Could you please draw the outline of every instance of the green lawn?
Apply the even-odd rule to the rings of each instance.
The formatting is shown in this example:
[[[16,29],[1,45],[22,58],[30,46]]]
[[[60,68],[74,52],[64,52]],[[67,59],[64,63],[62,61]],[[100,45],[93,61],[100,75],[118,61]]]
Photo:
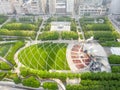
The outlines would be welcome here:
[[[43,70],[48,70],[52,69],[59,70],[69,70],[69,69],[66,58],[66,50],[67,44],[63,44],[43,43],[45,44],[40,44],[31,46],[25,49],[19,53],[19,58],[20,62],[24,64],[24,65],[34,69]]]

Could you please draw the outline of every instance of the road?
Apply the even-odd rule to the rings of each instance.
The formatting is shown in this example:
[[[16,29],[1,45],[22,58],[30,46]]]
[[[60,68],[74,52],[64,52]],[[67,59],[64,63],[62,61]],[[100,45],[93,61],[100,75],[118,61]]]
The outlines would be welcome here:
[[[83,39],[84,41],[85,39],[84,33],[80,24],[79,18],[77,19],[79,27],[80,28]]]
[[[115,24],[115,21],[113,17],[112,16],[108,16],[108,18],[112,24],[115,28],[115,30],[119,33],[120,33],[120,29],[118,25]]]

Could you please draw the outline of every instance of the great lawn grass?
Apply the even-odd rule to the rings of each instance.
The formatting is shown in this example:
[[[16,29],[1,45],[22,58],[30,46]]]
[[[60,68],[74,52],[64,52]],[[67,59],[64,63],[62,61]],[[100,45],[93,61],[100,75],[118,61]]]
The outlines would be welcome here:
[[[45,44],[40,44],[31,46],[25,49],[19,53],[19,58],[20,62],[26,66],[34,69],[43,70],[52,70],[50,69],[55,70],[69,70],[69,69],[66,58],[66,50],[67,44],[63,44],[47,43],[43,43]]]

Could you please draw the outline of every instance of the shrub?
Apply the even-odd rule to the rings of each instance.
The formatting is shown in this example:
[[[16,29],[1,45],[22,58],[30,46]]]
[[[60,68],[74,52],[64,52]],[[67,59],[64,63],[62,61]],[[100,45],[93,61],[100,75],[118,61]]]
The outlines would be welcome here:
[[[2,28],[10,30],[35,30],[36,28],[36,26],[32,24],[28,24],[16,23],[9,23],[5,25],[2,27]]]
[[[24,86],[34,87],[35,88],[39,88],[40,86],[40,82],[34,77],[32,76],[28,78],[23,80],[22,83]]]
[[[105,41],[101,43],[102,46],[115,47],[120,47],[120,42],[112,41]]]
[[[11,69],[10,65],[5,62],[1,62],[0,65],[0,69],[5,70],[10,70]]]
[[[120,66],[112,66],[112,72],[115,73],[120,73]]]
[[[12,31],[5,29],[1,29],[0,31],[0,35],[4,35],[15,36],[34,36],[35,34],[35,32],[34,31],[30,31],[18,30],[10,30]]]
[[[1,15],[0,16],[0,24],[4,23],[8,18],[7,16]]]
[[[45,82],[43,85],[44,90],[45,89],[54,90],[58,90],[58,88],[57,83],[49,82]]]
[[[0,80],[2,80],[6,75],[6,73],[2,72],[0,72]]]
[[[87,24],[86,28],[89,30],[96,30],[94,31],[99,30],[104,30],[107,31],[105,30],[109,31],[110,30],[111,32],[111,29],[109,25],[107,24]]]
[[[79,78],[80,78],[81,75],[80,74],[68,73],[63,73],[53,72],[51,73],[47,71],[37,70],[32,69],[23,67],[19,70],[21,70],[21,75],[25,77],[31,74],[34,75],[36,75],[40,78],[48,78],[46,79],[51,78],[57,78],[64,81],[68,78],[76,78],[74,77]]]
[[[71,40],[71,39],[76,40],[78,39],[78,34],[77,33],[72,31],[68,32],[66,31],[65,33],[65,31],[61,33],[61,35],[62,39]]]
[[[108,57],[110,64],[120,64],[120,56],[116,55],[111,55]]]
[[[77,26],[75,21],[73,21],[75,20],[71,21],[71,31],[75,31],[76,33],[77,29]]]
[[[16,84],[22,83],[21,82],[21,78],[19,77],[14,77],[13,80],[15,83]]]
[[[17,42],[16,42],[14,46],[10,49],[11,53],[10,51],[6,57],[6,60],[10,61],[12,64],[15,64],[14,58],[14,54],[15,54],[17,50],[23,46],[24,46],[24,42],[21,41]]]
[[[55,40],[59,39],[59,33],[54,31],[50,32],[43,32],[43,33],[39,35],[39,39],[44,40]]]

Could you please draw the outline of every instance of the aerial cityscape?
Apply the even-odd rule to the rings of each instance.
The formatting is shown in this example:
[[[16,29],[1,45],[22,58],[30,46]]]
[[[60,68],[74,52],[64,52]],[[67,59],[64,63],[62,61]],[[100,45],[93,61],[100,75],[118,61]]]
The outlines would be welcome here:
[[[120,0],[0,0],[0,90],[120,90],[120,4]]]

